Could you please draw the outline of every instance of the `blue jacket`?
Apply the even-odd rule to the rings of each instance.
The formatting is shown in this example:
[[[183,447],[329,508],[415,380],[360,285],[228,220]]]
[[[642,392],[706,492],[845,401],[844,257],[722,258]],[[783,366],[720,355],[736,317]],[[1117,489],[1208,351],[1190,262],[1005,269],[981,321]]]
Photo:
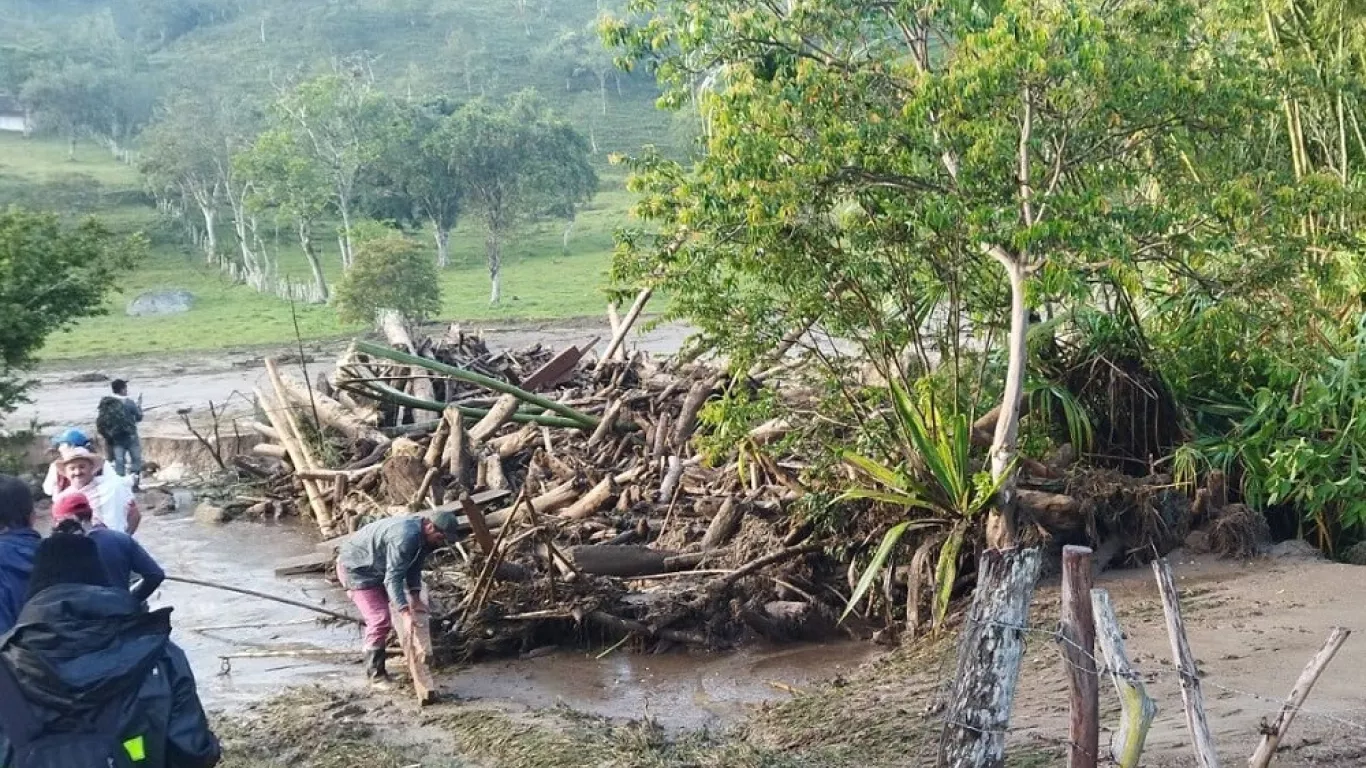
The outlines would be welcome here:
[[[367,525],[358,531],[342,545],[337,559],[347,577],[346,588],[357,590],[371,589],[383,586],[394,606],[401,609],[408,605],[408,592],[416,592],[421,589],[426,550],[421,517],[416,515],[405,515],[382,519]]]
[[[35,553],[41,541],[40,533],[32,529],[15,529],[0,533],[0,634],[7,632],[13,627],[26,596]]]

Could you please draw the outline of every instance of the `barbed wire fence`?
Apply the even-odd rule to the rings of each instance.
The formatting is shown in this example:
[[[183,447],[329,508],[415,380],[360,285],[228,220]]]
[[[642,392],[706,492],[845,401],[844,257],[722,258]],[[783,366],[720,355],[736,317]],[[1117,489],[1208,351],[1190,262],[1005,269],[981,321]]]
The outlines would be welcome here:
[[[936,729],[953,727],[1007,739],[1012,750],[1034,750],[1066,754],[1076,748],[1088,765],[1105,766],[1121,764],[1115,758],[1117,729],[1104,718],[1115,718],[1114,706],[1101,710],[1099,754],[1089,754],[1073,741],[1068,723],[1044,725],[1037,722],[1010,725],[1002,729],[984,729],[978,724],[954,719],[952,705],[956,688],[953,654],[942,656],[937,673],[938,687],[922,716]],[[1263,716],[1256,730],[1248,733],[1246,753],[1222,755],[1228,763],[1246,764],[1261,738],[1275,731],[1275,719],[1284,715],[1289,705],[1285,694],[1293,683],[1298,690],[1303,681],[1287,680],[1285,690],[1278,693],[1253,691],[1218,680],[1194,664],[1185,666],[1168,659],[1133,668],[1143,686],[1164,685],[1159,711],[1182,712],[1181,684],[1185,681],[1197,680],[1200,686],[1218,693],[1218,701],[1238,700],[1236,708],[1222,703],[1219,710]],[[1021,663],[1040,659],[1036,651],[1041,642],[1053,647],[1063,668],[1097,676],[1103,701],[1118,699],[1109,681],[1115,672],[1102,654],[1082,646],[1066,635],[1058,620],[1041,620],[1024,626],[975,615],[971,609],[964,619],[963,634],[968,636],[971,624],[980,624],[1018,633],[1026,647]],[[1366,755],[1366,699],[1360,708],[1326,708],[1300,702],[1293,705],[1292,717],[1305,719],[1336,730],[1331,739],[1324,739],[1325,746]],[[939,740],[927,739],[920,747],[915,764],[927,766],[937,764]],[[1093,664],[1094,670],[1076,664],[1069,656],[1068,650]]]

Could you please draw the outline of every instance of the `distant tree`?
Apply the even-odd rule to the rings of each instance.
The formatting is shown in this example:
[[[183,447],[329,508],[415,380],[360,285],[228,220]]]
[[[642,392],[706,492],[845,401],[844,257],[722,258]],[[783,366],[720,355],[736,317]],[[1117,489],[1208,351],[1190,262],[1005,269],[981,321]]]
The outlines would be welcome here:
[[[577,208],[595,194],[598,182],[589,160],[588,142],[568,124],[551,116],[534,93],[526,92],[514,96],[505,106],[479,100],[469,103],[444,120],[435,141],[444,155],[451,173],[465,186],[465,207],[484,224],[487,263],[491,281],[490,304],[500,304],[502,292],[502,249],[508,235],[536,216],[572,218]]]
[[[274,211],[276,216],[293,222],[302,250],[312,272],[318,300],[326,303],[330,294],[315,240],[315,226],[333,202],[326,171],[310,157],[306,148],[301,146],[299,136],[286,130],[272,129],[261,134],[252,145],[234,159],[235,169],[251,180],[246,195],[246,207],[253,212]]]
[[[429,106],[406,106],[402,108],[402,117],[376,166],[375,191],[386,204],[387,218],[413,218],[431,227],[437,248],[436,264],[441,269],[450,265],[449,236],[461,213],[465,192],[463,181],[449,166],[438,131],[442,124],[441,105]]]
[[[20,98],[33,111],[39,122],[68,140],[68,157],[73,157],[77,140],[83,136],[95,138],[107,144],[116,157],[122,158],[128,143],[151,117],[157,90],[148,74],[129,70],[104,68],[90,63],[75,63],[52,69],[40,70],[26,82]]]
[[[103,81],[100,71],[90,64],[74,64],[60,68],[38,72],[26,82],[21,93],[21,99],[33,112],[40,125],[62,136],[68,142],[68,158],[74,158],[77,141],[95,119],[94,115],[104,107]]]
[[[24,401],[28,383],[22,376],[36,362],[36,355],[51,334],[70,327],[77,320],[105,312],[105,299],[115,289],[117,277],[134,266],[147,247],[142,238],[121,238],[93,218],[74,226],[64,226],[55,214],[26,212],[18,209],[0,211],[0,416]]]
[[[398,232],[391,230],[383,235],[356,239],[353,266],[338,283],[334,303],[339,319],[351,323],[374,323],[382,310],[394,310],[410,323],[420,323],[434,316],[440,309],[440,293],[439,276],[432,260],[418,243]]]
[[[140,168],[153,194],[158,197],[177,197],[191,203],[199,211],[203,226],[202,245],[207,263],[214,263],[220,255],[217,239],[218,216],[225,204],[229,207],[241,254],[243,267],[251,271],[256,260],[246,231],[247,217],[244,207],[247,179],[233,164],[233,156],[250,145],[258,117],[248,104],[235,99],[209,94],[185,92],[172,97],[140,137]]]
[[[598,30],[599,22],[593,21],[583,28],[565,30],[542,52],[542,58],[545,63],[561,70],[566,78],[566,90],[572,90],[573,80],[585,75],[591,75],[597,87],[601,114],[606,115],[608,110],[608,82],[615,78],[616,86],[620,92],[620,71],[615,64],[615,52],[605,47]]]
[[[333,202],[342,224],[339,243],[344,267],[349,267],[351,259],[351,226],[362,174],[376,161],[395,130],[400,130],[399,117],[390,99],[371,84],[364,62],[356,62],[351,71],[324,75],[305,82],[282,95],[272,107],[272,128],[297,152],[299,161],[311,164],[323,184],[331,189]]]

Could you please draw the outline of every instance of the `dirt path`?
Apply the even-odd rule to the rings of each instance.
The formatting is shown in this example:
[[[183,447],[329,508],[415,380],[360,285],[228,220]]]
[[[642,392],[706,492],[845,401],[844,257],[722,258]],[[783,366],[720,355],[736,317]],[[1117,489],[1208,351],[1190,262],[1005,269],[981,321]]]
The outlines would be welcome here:
[[[45,425],[92,425],[99,398],[108,393],[110,379],[126,378],[135,397],[140,395],[148,412],[148,429],[175,431],[179,426],[176,411],[185,407],[204,412],[209,402],[246,407],[254,387],[264,382],[263,358],[273,355],[292,355],[297,360],[298,348],[242,349],[167,356],[143,356],[104,360],[59,361],[43,365],[34,377],[38,384],[30,393],[33,402],[16,410],[6,423],[18,428],[35,421]],[[597,350],[605,347],[609,333],[602,321],[596,319],[549,324],[502,326],[467,326],[468,330],[481,332],[492,347],[513,349],[538,343],[556,348],[598,340]],[[687,326],[667,324],[646,333],[632,334],[629,347],[657,354],[675,353],[689,334]],[[310,374],[330,370],[349,339],[304,344]],[[288,367],[301,374],[298,364]]]

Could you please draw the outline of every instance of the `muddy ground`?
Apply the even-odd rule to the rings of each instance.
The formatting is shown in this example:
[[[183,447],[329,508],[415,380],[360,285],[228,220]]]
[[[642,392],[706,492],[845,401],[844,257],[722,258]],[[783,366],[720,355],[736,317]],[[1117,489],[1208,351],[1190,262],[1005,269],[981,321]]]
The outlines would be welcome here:
[[[895,650],[849,645],[804,648],[801,663],[788,666],[824,678],[794,685],[773,679],[760,664],[746,669],[743,663],[727,672],[747,692],[767,688],[763,703],[729,701],[724,715],[701,728],[679,727],[678,714],[699,704],[687,696],[685,669],[715,662],[708,658],[669,657],[664,688],[675,687],[665,706],[647,707],[632,680],[608,682],[602,694],[621,703],[608,712],[543,698],[536,707],[515,701],[519,673],[499,679],[496,665],[446,671],[442,678],[443,701],[420,711],[400,692],[384,693],[325,685],[299,690],[220,717],[230,766],[296,766],[302,768],[357,766],[526,766],[647,766],[696,767],[899,766],[932,764],[952,658],[951,641],[915,643]],[[1303,548],[1282,545],[1279,556],[1246,562],[1175,560],[1191,644],[1203,671],[1205,696],[1218,747],[1226,764],[1240,763],[1253,752],[1262,719],[1272,717],[1303,667],[1334,625],[1356,626],[1366,598],[1366,570],[1324,561]],[[1143,765],[1194,766],[1155,585],[1149,570],[1106,573],[1099,584],[1111,590],[1128,637],[1129,652],[1160,708]],[[1276,764],[1284,766],[1361,765],[1366,761],[1366,635],[1349,638],[1294,725]],[[1057,618],[1057,586],[1041,586],[1030,621],[1035,626],[1008,737],[1012,766],[1058,765],[1065,747],[1067,723],[1064,668],[1051,634]],[[556,663],[592,670],[603,663],[584,651],[565,652]],[[1105,723],[1117,723],[1118,701],[1107,681],[1101,688]],[[504,670],[522,670],[535,687],[535,662],[510,662]]]

